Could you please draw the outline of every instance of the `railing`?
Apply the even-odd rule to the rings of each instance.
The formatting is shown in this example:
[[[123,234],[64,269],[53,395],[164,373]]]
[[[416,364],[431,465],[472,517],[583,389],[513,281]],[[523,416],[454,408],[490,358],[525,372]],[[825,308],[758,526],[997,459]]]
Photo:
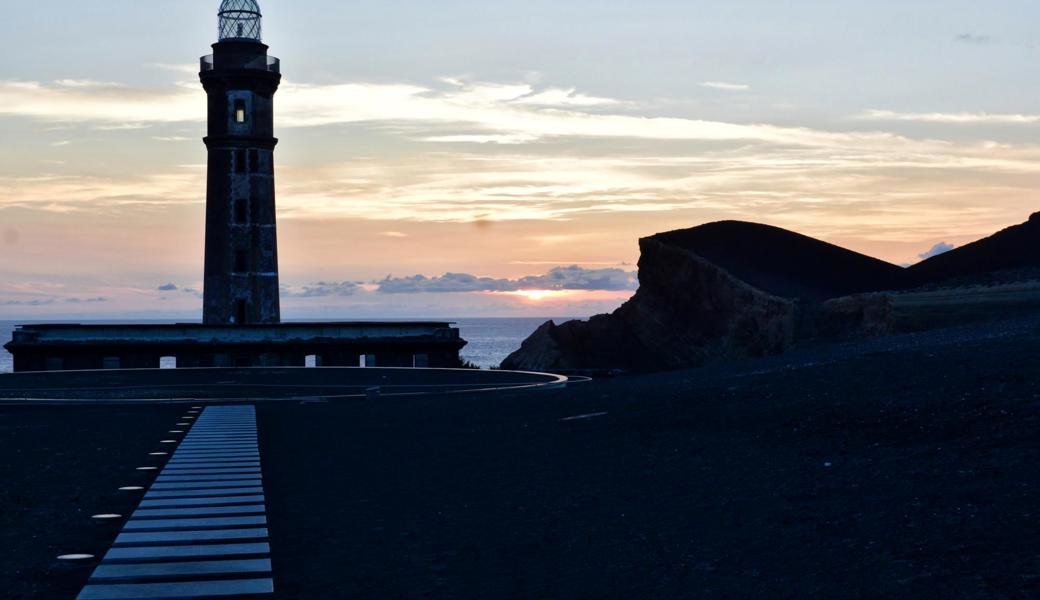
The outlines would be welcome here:
[[[280,59],[272,56],[262,56],[250,62],[240,66],[236,67],[237,68],[248,70],[262,70],[277,74],[280,74]],[[205,72],[212,71],[216,68],[214,55],[207,55],[200,58],[200,71]]]

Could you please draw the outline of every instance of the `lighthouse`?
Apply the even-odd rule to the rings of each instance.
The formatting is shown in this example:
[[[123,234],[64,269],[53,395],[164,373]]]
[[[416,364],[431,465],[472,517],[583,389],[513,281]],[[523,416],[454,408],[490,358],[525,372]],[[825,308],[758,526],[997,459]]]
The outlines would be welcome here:
[[[206,325],[251,325],[280,323],[280,315],[274,174],[274,150],[277,143],[273,127],[274,95],[280,83],[280,60],[268,55],[268,47],[262,41],[262,14],[256,0],[223,0],[218,15],[218,41],[212,45],[213,54],[201,58],[200,79],[208,97],[208,130],[204,142],[208,151],[203,320]]]
[[[203,315],[202,324],[22,325],[15,330],[12,341],[4,346],[13,355],[16,372],[111,369],[199,368],[324,366],[329,367],[460,367],[460,350],[467,344],[451,322],[354,322],[280,323],[279,275],[277,251],[274,157],[273,99],[281,80],[279,59],[269,56],[262,40],[262,14],[256,0],[221,0],[217,41],[211,54],[201,58],[200,78],[207,95],[208,132],[204,140],[208,152]]]

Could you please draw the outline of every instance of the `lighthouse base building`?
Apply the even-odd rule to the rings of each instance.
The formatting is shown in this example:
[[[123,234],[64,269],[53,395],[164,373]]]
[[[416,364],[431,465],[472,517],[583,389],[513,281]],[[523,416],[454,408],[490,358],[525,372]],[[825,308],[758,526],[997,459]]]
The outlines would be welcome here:
[[[207,135],[204,140],[208,153],[203,316],[202,324],[152,325],[22,325],[5,348],[13,355],[15,372],[175,367],[272,367],[313,366],[460,367],[459,351],[467,344],[450,322],[400,322],[281,323],[280,311],[275,176],[274,98],[281,80],[281,64],[262,42],[262,16],[256,0],[223,0],[219,11],[218,40],[212,54],[201,57],[199,78],[207,94]]]

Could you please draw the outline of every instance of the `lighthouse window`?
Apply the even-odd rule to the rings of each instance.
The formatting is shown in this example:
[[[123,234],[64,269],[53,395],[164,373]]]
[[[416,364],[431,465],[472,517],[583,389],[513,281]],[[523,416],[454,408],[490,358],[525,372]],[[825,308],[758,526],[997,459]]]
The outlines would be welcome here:
[[[234,219],[236,224],[248,224],[248,204],[245,198],[240,198],[235,200],[235,209],[234,211],[235,215]]]
[[[245,101],[241,99],[236,99],[234,102],[235,122],[239,123],[246,123],[246,108]]]
[[[236,155],[235,160],[237,173],[246,173],[246,150],[236,150]]]
[[[252,222],[257,223],[262,223],[263,219],[261,213],[261,203],[255,195],[250,198],[251,218]]]
[[[259,162],[259,152],[252,148],[249,152],[249,171],[252,173],[260,173]]]

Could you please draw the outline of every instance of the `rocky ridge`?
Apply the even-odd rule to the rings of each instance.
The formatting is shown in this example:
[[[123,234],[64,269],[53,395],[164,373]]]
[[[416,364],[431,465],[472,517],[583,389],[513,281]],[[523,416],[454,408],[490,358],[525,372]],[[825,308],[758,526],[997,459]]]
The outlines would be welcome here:
[[[888,335],[897,332],[897,304],[900,291],[956,279],[977,279],[992,272],[1025,273],[1040,266],[1040,216],[1038,212],[1026,223],[906,269],[789,231],[760,224],[727,221],[654,235],[640,240],[639,291],[614,313],[560,324],[544,323],[501,366],[506,369],[542,371],[656,371],[698,366],[713,361],[784,353],[796,344]]]

